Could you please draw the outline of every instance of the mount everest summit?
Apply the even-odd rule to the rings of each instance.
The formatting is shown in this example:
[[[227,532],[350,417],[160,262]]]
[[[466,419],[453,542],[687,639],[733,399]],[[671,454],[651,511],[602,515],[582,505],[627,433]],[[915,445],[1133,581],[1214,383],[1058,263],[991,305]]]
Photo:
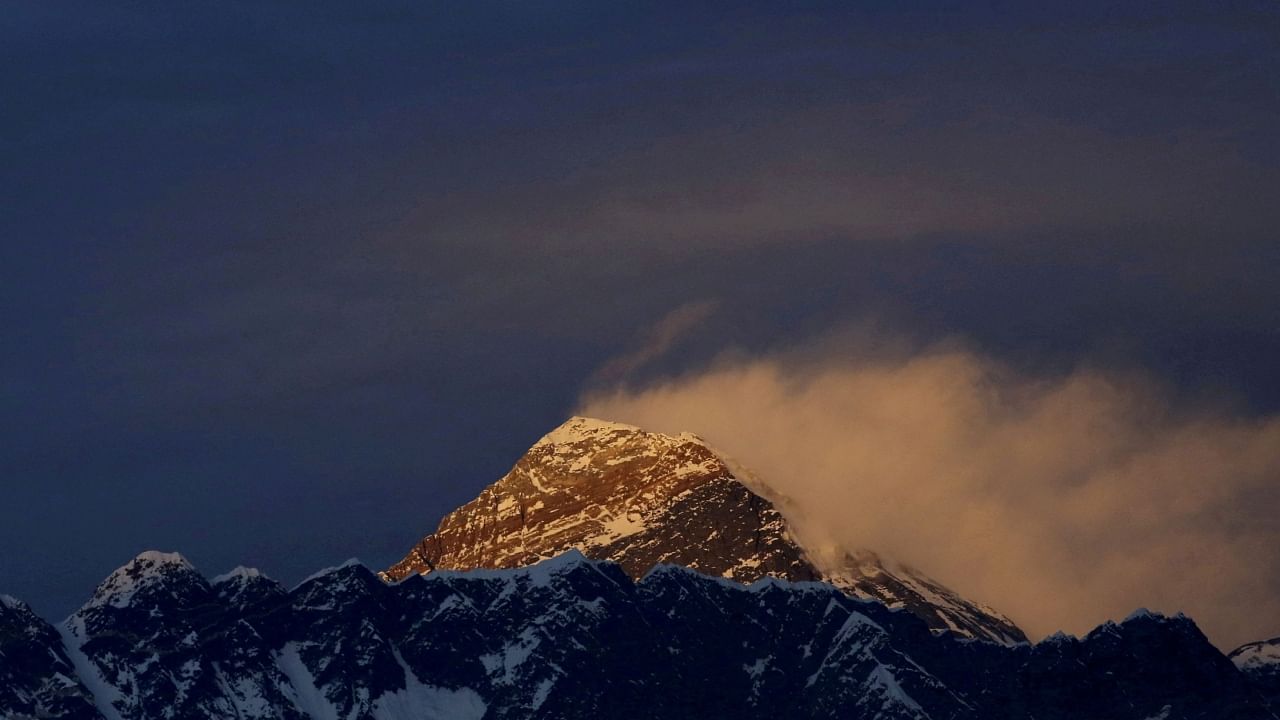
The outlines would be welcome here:
[[[401,561],[383,573],[391,581],[431,570],[520,567],[577,547],[589,557],[616,562],[636,580],[657,564],[668,563],[747,583],[767,576],[796,581],[826,581],[858,598],[878,600],[891,607],[904,607],[937,630],[949,630],[965,636],[1013,644],[1027,639],[1012,621],[990,608],[969,601],[909,567],[891,565],[870,550],[811,552],[802,545],[795,529],[772,499],[780,497],[748,472],[738,469],[695,434],[663,435],[622,424],[575,416],[537,442],[505,476],[448,516]]]

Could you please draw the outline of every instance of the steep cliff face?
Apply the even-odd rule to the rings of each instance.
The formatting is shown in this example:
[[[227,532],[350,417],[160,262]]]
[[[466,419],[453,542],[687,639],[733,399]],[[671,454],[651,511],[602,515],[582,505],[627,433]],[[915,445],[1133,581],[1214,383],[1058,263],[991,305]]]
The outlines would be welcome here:
[[[436,529],[382,575],[389,581],[438,570],[520,567],[574,548],[591,558],[615,562],[637,580],[660,562],[677,565],[747,584],[763,577],[830,582],[856,598],[874,599],[914,613],[935,629],[1002,643],[1024,642],[1026,636],[1009,620],[992,609],[967,600],[910,568],[894,565],[868,550],[825,552],[821,561],[801,542],[786,514],[786,502],[759,479],[738,469],[694,434],[664,435],[617,423],[576,416],[535,443],[505,476],[481,492],[477,498],[446,516]]]

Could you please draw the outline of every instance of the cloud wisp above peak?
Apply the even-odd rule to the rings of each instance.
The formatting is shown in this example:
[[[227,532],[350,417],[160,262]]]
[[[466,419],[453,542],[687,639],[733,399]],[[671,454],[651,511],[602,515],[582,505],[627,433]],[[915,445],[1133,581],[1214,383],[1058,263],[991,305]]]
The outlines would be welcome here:
[[[1087,368],[1052,377],[1032,376],[968,349],[939,348],[894,356],[826,352],[823,356],[776,355],[739,360],[637,389],[590,392],[581,401],[580,412],[664,431],[694,431],[754,469],[773,487],[794,499],[806,532],[850,548],[869,547],[920,568],[961,591],[1008,613],[1032,635],[1081,631],[1144,606],[1189,613],[1223,649],[1275,633],[1280,617],[1280,524],[1272,510],[1280,505],[1280,416],[1248,417],[1180,402],[1143,375]]]
[[[638,371],[667,354],[680,340],[714,314],[719,303],[713,300],[702,300],[684,304],[669,312],[647,330],[640,344],[630,351],[612,358],[595,373],[589,383],[594,386],[606,387],[625,383]]]

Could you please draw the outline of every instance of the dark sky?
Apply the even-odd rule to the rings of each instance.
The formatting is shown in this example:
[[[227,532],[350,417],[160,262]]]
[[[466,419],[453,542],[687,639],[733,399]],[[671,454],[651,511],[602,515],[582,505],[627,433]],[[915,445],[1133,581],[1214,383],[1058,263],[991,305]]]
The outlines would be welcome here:
[[[79,604],[105,574],[142,549],[180,550],[209,574],[246,563],[288,582],[353,555],[381,567],[511,465],[521,451],[572,411],[583,388],[622,366],[630,380],[697,368],[723,352],[771,352],[867,321],[922,340],[955,335],[1017,367],[1050,373],[1082,362],[1147,369],[1186,397],[1221,399],[1252,415],[1280,413],[1280,11],[1275,3],[1076,3],[1059,11],[979,4],[763,4],[319,2],[115,3],[38,0],[7,7],[0,35],[0,588],[59,618]],[[673,310],[696,308],[699,324],[642,365],[626,363]]]

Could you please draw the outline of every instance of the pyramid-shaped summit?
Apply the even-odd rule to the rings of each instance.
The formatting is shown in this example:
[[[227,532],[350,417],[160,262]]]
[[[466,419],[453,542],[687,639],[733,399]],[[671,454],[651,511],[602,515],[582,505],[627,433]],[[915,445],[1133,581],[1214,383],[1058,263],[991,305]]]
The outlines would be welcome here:
[[[1007,618],[989,608],[973,603],[907,567],[892,566],[870,551],[843,552],[818,564],[817,555],[804,548],[766,485],[738,470],[697,436],[688,433],[675,436],[648,432],[634,426],[575,416],[534,444],[506,475],[482,491],[478,497],[444,517],[435,532],[422,539],[404,558],[382,574],[388,581],[437,570],[520,567],[576,548],[590,558],[614,561],[636,579],[658,564],[673,564],[746,583],[768,576],[794,581],[818,580],[832,583],[849,594],[903,608],[924,619],[932,628],[1003,643],[1023,642],[1026,636]]]

